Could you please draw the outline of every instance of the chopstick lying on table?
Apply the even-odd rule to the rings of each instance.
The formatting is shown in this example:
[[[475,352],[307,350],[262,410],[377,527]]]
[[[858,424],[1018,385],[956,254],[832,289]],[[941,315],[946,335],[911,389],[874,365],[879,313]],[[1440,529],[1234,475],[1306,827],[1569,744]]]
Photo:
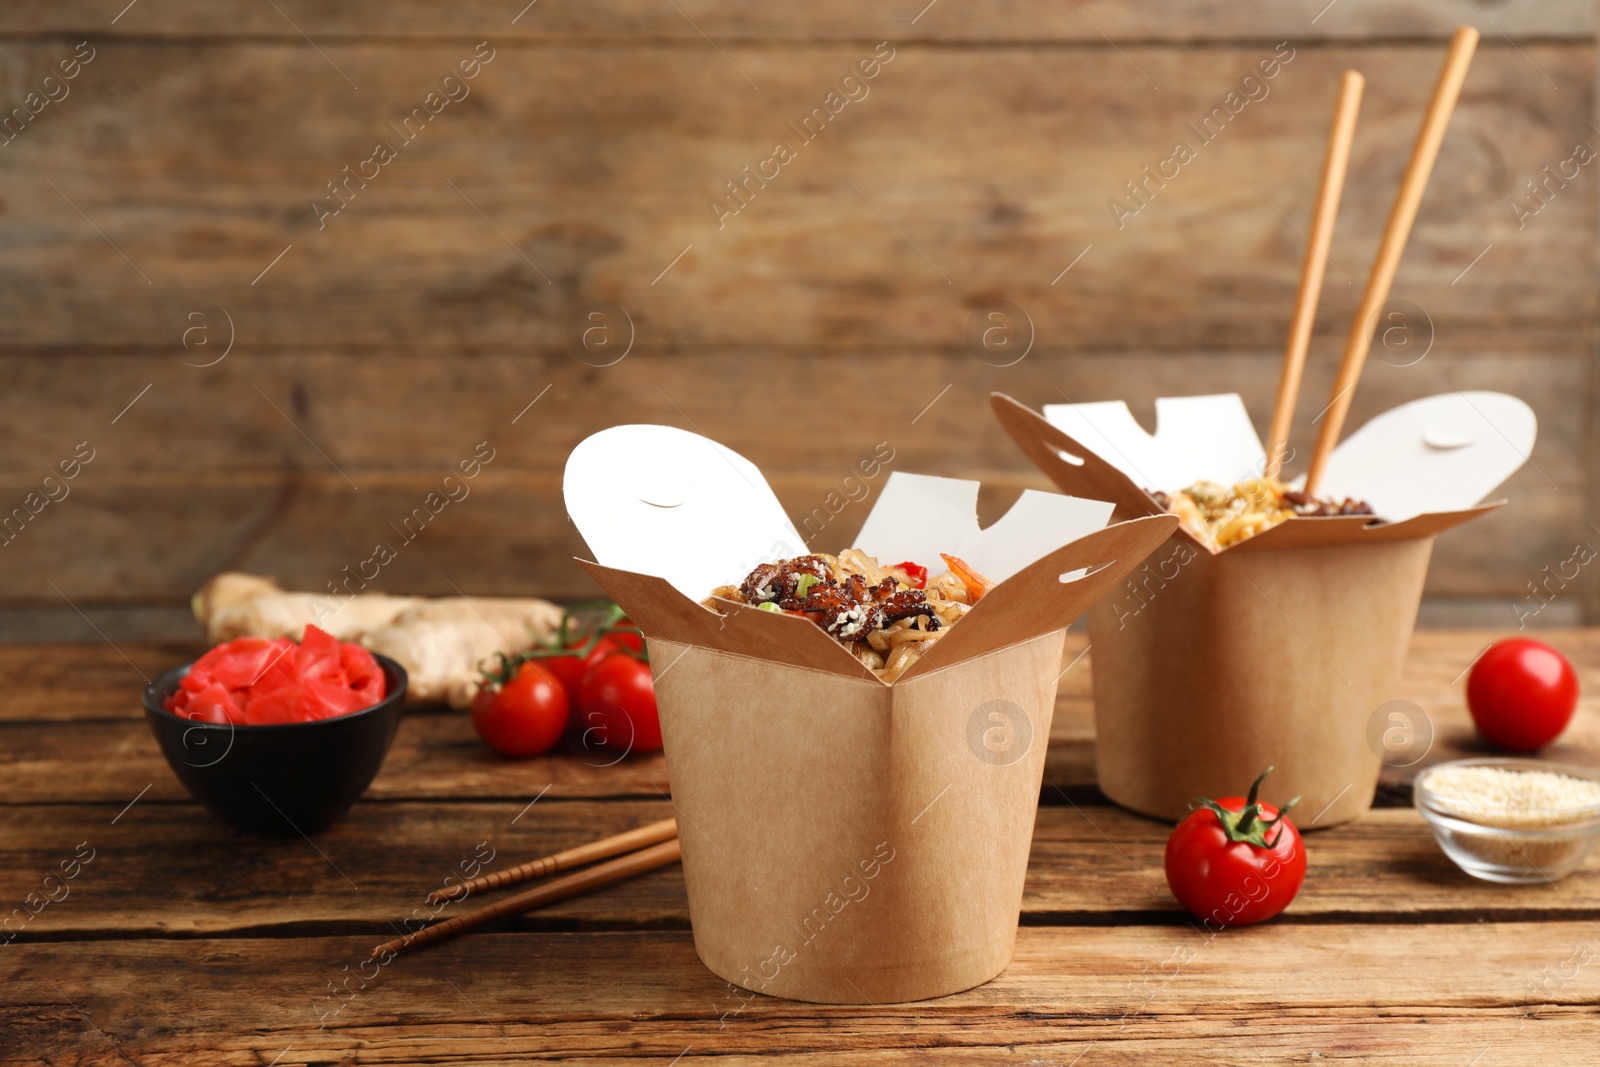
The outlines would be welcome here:
[[[674,838],[568,875],[471,912],[456,916],[374,947],[369,958],[393,954],[435,942],[510,915],[518,914],[608,885],[679,860],[681,856],[679,839]]]
[[[666,841],[677,836],[676,820],[670,818],[506,869],[434,891],[428,897],[429,904],[464,897],[474,892],[515,884]]]

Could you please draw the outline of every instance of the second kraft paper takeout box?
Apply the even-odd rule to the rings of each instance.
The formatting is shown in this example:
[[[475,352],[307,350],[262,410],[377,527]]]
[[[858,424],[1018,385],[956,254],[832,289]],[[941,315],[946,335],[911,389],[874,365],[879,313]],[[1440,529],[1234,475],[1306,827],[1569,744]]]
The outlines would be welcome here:
[[[793,999],[847,1004],[907,1001],[953,993],[987,981],[1008,965],[1014,941],[1058,679],[1064,628],[1168,538],[1177,520],[1162,515],[1106,527],[1110,504],[1030,491],[999,522],[980,532],[976,520],[977,483],[893,473],[853,545],[887,562],[914,561],[941,572],[940,551],[960,556],[998,583],[894,684],[885,684],[812,621],[723,601],[713,610],[700,604],[716,586],[739,582],[756,563],[804,554],[807,548],[755,465],[707,438],[670,427],[633,425],[606,430],[580,443],[566,463],[567,511],[598,562],[583,565],[648,636],[697,952],[712,972],[745,989]]]
[[[1393,699],[1418,609],[1434,537],[1502,505],[1479,502],[1526,461],[1536,434],[1535,414],[1521,400],[1495,392],[1457,392],[1406,403],[1370,420],[1333,450],[1318,495],[1367,500],[1373,516],[1294,518],[1217,552],[1181,526],[1166,549],[1088,613],[1095,706],[1097,771],[1101,791],[1124,807],[1166,819],[1183,818],[1193,797],[1238,794],[1270,764],[1273,797],[1302,796],[1299,822],[1324,827],[1357,818],[1371,807],[1382,763],[1386,703]],[[1155,433],[1143,430],[1122,401],[1046,406],[1043,416],[998,393],[992,409],[1015,441],[1064,490],[1114,502],[1118,518],[1165,513],[1149,489],[1172,493],[1203,479],[1229,485],[1260,474],[1266,454],[1236,394],[1157,399]]]

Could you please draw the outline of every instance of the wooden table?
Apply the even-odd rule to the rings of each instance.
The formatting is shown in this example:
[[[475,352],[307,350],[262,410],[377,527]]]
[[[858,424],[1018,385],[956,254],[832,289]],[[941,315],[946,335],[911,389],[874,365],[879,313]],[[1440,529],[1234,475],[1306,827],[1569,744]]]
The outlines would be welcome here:
[[[1600,993],[1600,873],[1590,868],[1548,887],[1502,887],[1470,880],[1447,862],[1410,806],[1406,771],[1387,774],[1375,811],[1357,823],[1310,835],[1308,880],[1289,912],[1271,925],[1209,936],[1187,922],[1167,892],[1160,863],[1167,827],[1109,806],[1094,788],[1087,658],[1062,678],[1014,963],[991,984],[944,1000],[892,1007],[822,1007],[757,997],[746,1002],[700,965],[692,947],[681,871],[674,867],[394,961],[380,970],[359,964],[464,858],[494,850],[492,869],[669,815],[665,763],[652,756],[597,770],[570,756],[511,763],[491,757],[462,715],[424,709],[407,717],[382,773],[345,822],[311,840],[245,839],[213,820],[187,798],[157,752],[136,704],[140,680],[193,654],[190,646],[127,644],[0,647],[0,675],[12,680],[0,716],[0,903],[16,917],[61,862],[93,855],[0,953],[0,1062],[65,1064],[618,1063],[1014,1064],[1303,1063],[1323,1060],[1468,1065],[1594,1063],[1594,1005]],[[1420,632],[1399,693],[1428,711],[1436,730],[1432,761],[1476,750],[1456,679],[1493,635],[1474,632]],[[1600,763],[1600,717],[1592,697],[1550,758]],[[1600,680],[1600,630],[1554,634],[1592,691]]]

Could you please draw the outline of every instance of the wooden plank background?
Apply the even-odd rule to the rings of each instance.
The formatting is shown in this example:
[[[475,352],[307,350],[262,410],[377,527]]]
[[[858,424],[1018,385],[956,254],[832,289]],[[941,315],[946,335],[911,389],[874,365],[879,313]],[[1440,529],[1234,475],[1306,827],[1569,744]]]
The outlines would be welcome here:
[[[1338,72],[1357,66],[1369,83],[1295,438],[1304,450],[1451,27],[1469,20],[1485,35],[1395,287],[1415,326],[1407,346],[1378,353],[1355,400],[1351,426],[1400,402],[1452,389],[1495,388],[1525,397],[1541,418],[1533,460],[1505,487],[1513,507],[1440,540],[1428,586],[1430,620],[1473,616],[1512,629],[1515,603],[1595,532],[1595,165],[1520,225],[1510,203],[1583,142],[1596,148],[1594,4],[1513,0],[1481,8],[1449,1],[1046,3],[761,6],[709,0],[429,4],[79,3],[9,8],[0,19],[0,108],[17,107],[85,39],[95,57],[0,153],[0,508],[10,509],[83,440],[95,454],[71,487],[3,548],[0,635],[94,637],[77,609],[111,632],[181,630],[185,597],[215,569],[240,566],[316,588],[362,558],[481,440],[497,450],[466,501],[452,505],[383,572],[383,585],[406,592],[589,593],[558,490],[565,453],[591,431],[625,420],[698,428],[758,462],[796,519],[820,505],[882,441],[895,450],[890,468],[985,478],[989,517],[1023,487],[1045,485],[988,416],[984,397],[997,388],[1031,404],[1124,397],[1147,419],[1155,396],[1236,389],[1265,423]],[[1274,50],[1294,56],[1213,142],[1118,230],[1107,205]],[[484,40],[494,58],[322,229],[312,203],[380,142]],[[818,106],[860,60],[894,55],[796,159],[720,226],[711,204]],[[1027,311],[1035,343],[1020,363],[996,367],[966,341],[969,320],[1002,301]],[[1600,583],[1588,569],[1537,616],[1540,623],[1600,618]],[[609,303],[612,347],[584,349],[580,312]],[[845,543],[871,504],[852,502],[817,543]]]

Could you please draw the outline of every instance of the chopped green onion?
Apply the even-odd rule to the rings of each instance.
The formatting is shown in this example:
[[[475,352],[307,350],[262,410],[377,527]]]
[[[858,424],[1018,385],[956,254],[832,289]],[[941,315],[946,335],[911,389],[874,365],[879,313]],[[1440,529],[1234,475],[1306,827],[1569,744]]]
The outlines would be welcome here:
[[[814,585],[819,583],[821,579],[809,574],[801,574],[797,580],[796,586],[795,597],[801,599],[805,598],[808,594],[809,589]]]
[[[782,609],[774,602],[767,602],[759,605],[758,610],[766,611],[776,613],[781,613]]]

